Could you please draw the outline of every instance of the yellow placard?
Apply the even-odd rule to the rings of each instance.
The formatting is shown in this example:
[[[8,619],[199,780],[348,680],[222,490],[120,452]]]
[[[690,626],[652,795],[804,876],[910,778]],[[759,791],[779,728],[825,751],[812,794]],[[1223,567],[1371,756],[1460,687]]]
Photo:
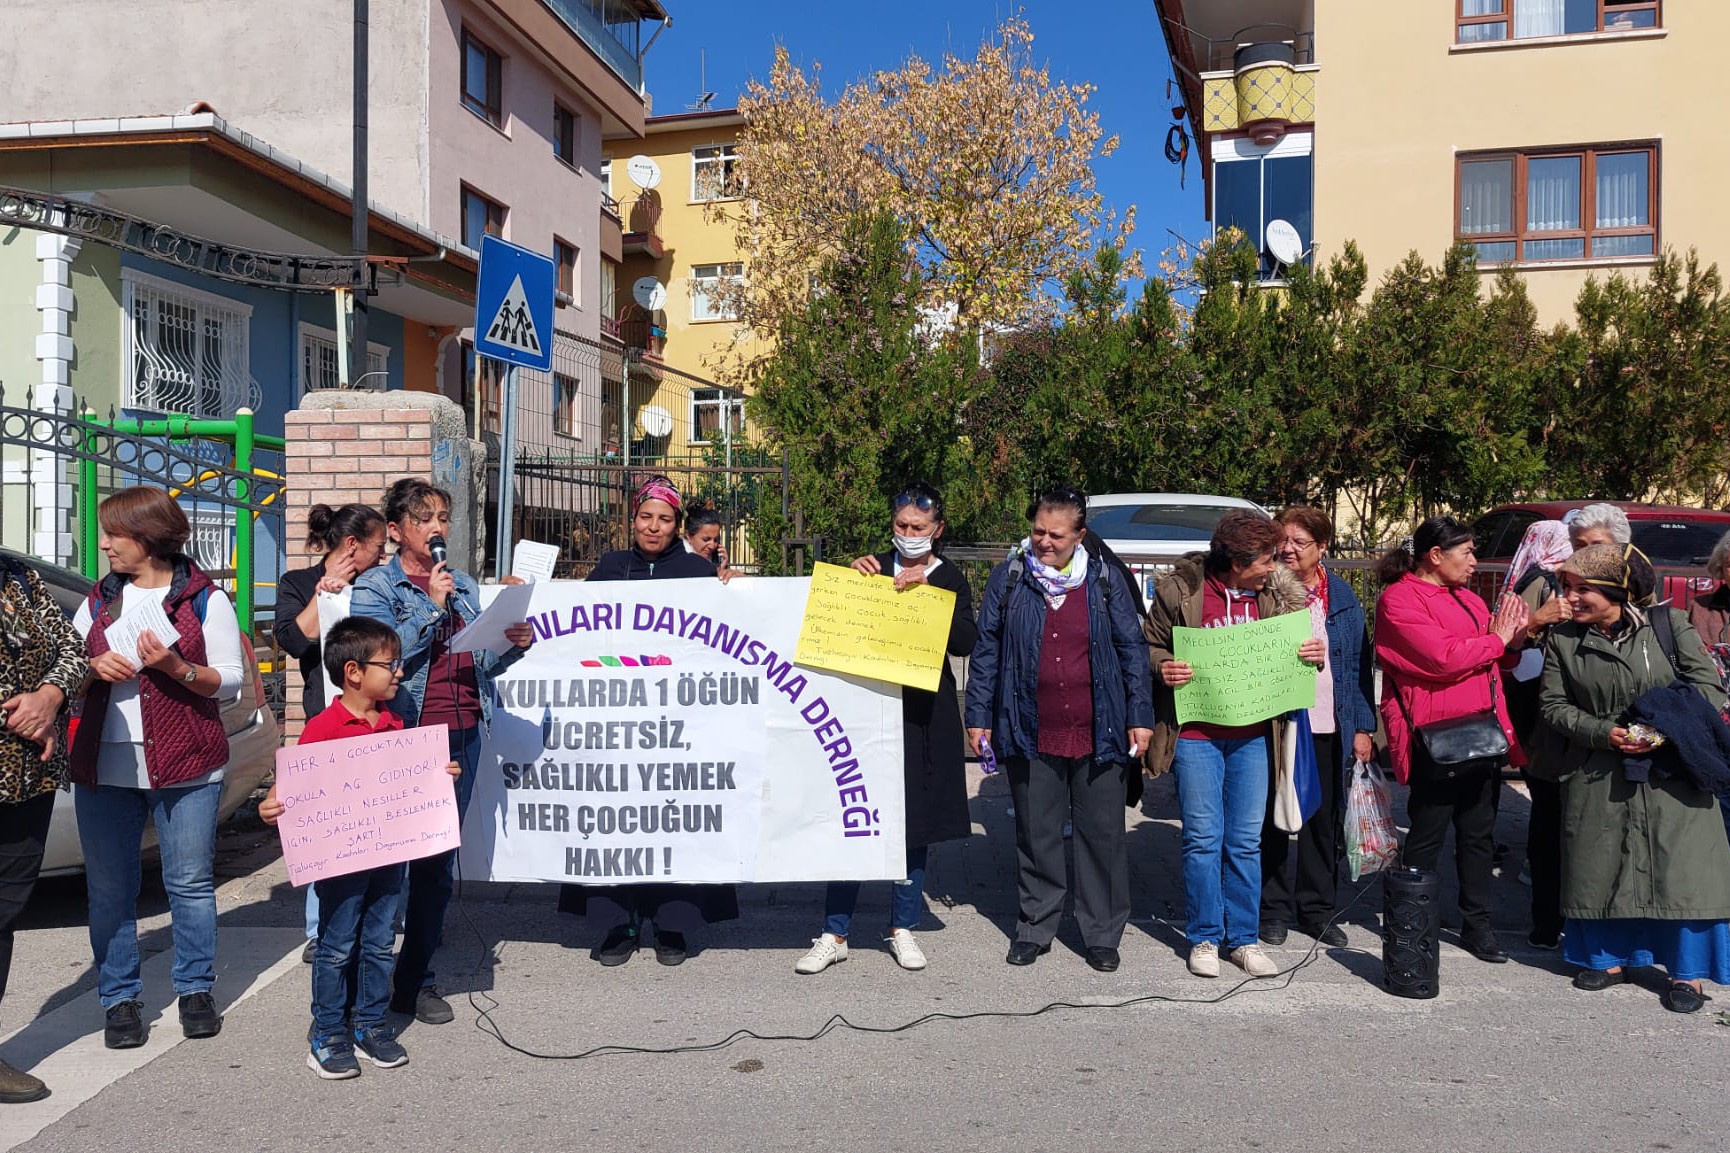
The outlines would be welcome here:
[[[918,583],[898,592],[887,575],[868,576],[850,568],[820,563],[814,567],[795,657],[797,664],[935,691],[939,684],[954,607],[955,593]]]

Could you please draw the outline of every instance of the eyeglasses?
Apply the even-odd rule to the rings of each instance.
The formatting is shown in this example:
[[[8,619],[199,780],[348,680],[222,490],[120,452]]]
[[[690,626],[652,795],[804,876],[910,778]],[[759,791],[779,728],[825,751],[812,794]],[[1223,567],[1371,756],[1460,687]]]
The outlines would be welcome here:
[[[386,668],[393,673],[399,672],[404,667],[404,661],[401,657],[386,661],[371,660],[360,663],[370,667],[375,667]]]
[[[1306,550],[1313,547],[1317,547],[1317,543],[1313,540],[1296,538],[1288,536],[1285,540],[1286,544],[1299,551]]]

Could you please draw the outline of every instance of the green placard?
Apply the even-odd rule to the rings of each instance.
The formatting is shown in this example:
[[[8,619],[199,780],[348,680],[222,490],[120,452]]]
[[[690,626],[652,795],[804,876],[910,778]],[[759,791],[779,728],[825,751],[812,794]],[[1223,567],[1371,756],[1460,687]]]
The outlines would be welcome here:
[[[1297,709],[1307,709],[1315,706],[1316,670],[1297,656],[1299,646],[1311,637],[1311,621],[1309,612],[1293,612],[1266,620],[1215,628],[1197,629],[1178,627],[1173,630],[1174,658],[1189,664],[1195,674],[1189,683],[1175,690],[1178,723],[1200,722],[1227,725],[1248,725]]]

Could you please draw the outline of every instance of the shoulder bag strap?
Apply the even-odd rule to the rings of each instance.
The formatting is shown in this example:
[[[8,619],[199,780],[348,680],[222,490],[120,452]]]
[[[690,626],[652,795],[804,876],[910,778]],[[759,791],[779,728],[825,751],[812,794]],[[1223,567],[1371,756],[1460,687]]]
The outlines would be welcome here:
[[[1661,605],[1651,610],[1648,615],[1655,634],[1676,678],[1684,680],[1677,656],[1677,647],[1674,622],[1669,605]]]

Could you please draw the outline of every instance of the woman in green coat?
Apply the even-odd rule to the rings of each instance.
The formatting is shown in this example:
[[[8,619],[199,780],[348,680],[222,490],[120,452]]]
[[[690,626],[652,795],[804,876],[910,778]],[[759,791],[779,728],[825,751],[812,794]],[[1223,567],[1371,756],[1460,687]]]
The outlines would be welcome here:
[[[1713,668],[1685,614],[1666,606],[1641,610],[1656,584],[1649,562],[1632,546],[1596,545],[1580,550],[1561,567],[1562,588],[1573,618],[1553,628],[1546,643],[1539,713],[1567,742],[1558,767],[1562,772],[1564,957],[1582,967],[1573,984],[1588,992],[1625,982],[1627,969],[1661,964],[1671,980],[1662,1003],[1675,1012],[1694,1012],[1702,1005],[1701,978],[1730,984],[1730,851],[1712,794],[1677,776],[1631,780],[1625,766],[1629,757],[1648,757],[1656,746],[1630,734],[1623,716],[1639,695],[1681,679],[1695,685],[1715,709],[1725,700]],[[1646,612],[1670,614],[1675,640],[1675,669],[1649,621]]]

